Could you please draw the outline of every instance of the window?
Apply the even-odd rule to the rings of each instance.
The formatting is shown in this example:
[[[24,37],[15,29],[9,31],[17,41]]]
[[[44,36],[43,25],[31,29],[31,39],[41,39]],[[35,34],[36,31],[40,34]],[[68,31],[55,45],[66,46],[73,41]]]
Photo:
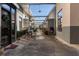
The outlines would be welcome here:
[[[62,29],[62,18],[63,14],[62,13],[62,9],[57,13],[58,21],[58,31],[60,31],[61,33]]]

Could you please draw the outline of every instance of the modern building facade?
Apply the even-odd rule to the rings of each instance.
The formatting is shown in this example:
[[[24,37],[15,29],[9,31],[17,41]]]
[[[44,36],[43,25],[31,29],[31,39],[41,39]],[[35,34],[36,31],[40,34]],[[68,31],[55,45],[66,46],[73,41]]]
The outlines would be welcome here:
[[[17,31],[22,31],[27,29],[27,27],[29,27],[29,23],[30,25],[29,21],[30,13],[26,13],[29,11],[23,11],[26,10],[22,7],[24,6],[19,4],[13,3],[3,3],[1,4],[0,5],[0,48],[5,47],[10,44],[11,44],[16,41],[17,37]],[[26,8],[27,10],[29,9],[27,8]],[[27,25],[27,24],[28,24],[28,25]]]
[[[27,4],[19,4],[22,6],[23,10],[23,15],[22,26],[22,30],[26,30],[29,26],[30,24],[30,19],[31,13],[29,9],[29,5]]]
[[[58,40],[64,41],[70,43],[79,43],[79,35],[78,37],[79,33],[79,27],[78,29],[79,25],[78,20],[79,16],[78,18],[79,12],[78,14],[79,10],[78,12],[79,8],[78,9],[79,5],[78,3],[74,4],[76,3],[57,3],[55,8],[53,10],[52,9],[50,13],[44,22],[41,26],[47,30],[50,31],[51,26],[52,27],[54,28],[54,32],[55,36]],[[0,3],[0,47],[4,47],[16,41],[17,31],[22,31],[28,29],[29,26],[33,26],[34,28],[36,26],[34,22],[34,19],[36,18],[33,18],[30,10],[29,9],[29,5],[25,4],[22,4],[18,5],[20,4],[8,3],[10,4],[6,3],[2,3],[1,5]]]
[[[56,38],[62,41],[64,41],[70,43],[74,43],[78,44],[79,42],[79,35],[78,37],[79,33],[79,21],[78,23],[79,19],[78,21],[79,17],[78,18],[79,12],[79,10],[78,12],[79,8],[79,4],[78,3],[74,4],[76,3],[60,3],[56,4]]]
[[[23,14],[20,10],[17,9],[17,13],[16,11],[17,15],[16,19],[17,17],[17,31],[21,31],[22,30],[22,26]]]
[[[16,10],[17,6],[14,4],[9,3],[11,4],[9,4],[5,3],[7,4],[3,3],[5,4],[0,4],[0,47],[4,47],[10,44],[16,40]]]

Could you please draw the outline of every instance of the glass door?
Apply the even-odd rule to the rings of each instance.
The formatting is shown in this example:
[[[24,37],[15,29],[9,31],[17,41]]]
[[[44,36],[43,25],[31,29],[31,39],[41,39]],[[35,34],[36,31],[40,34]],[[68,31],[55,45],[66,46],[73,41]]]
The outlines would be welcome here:
[[[10,19],[11,15],[10,17],[10,12],[7,10],[3,8],[2,7],[1,14],[1,19],[2,17],[1,24],[1,46],[4,47],[10,44],[11,44],[11,17]]]
[[[13,6],[12,4],[12,7],[10,3],[10,5],[6,4],[2,4],[1,7],[2,5],[1,10],[1,41],[2,47],[4,47],[10,44],[15,41],[15,36],[16,38],[15,33],[15,31],[16,27],[15,29],[16,25],[15,27],[16,23],[16,10]]]

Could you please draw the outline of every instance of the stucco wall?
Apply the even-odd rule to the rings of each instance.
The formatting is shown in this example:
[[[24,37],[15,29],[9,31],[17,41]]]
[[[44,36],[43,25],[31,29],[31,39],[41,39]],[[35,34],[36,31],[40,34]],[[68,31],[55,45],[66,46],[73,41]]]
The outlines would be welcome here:
[[[27,13],[24,15],[29,14],[27,15],[32,15],[31,11],[29,9],[29,5],[24,3],[21,4],[21,5],[24,11],[24,13]]]
[[[20,30],[19,20],[20,21],[22,20],[18,17],[23,17],[23,15],[17,8],[17,12],[16,10],[17,14],[16,12],[16,18],[17,22],[16,20],[17,24],[17,31],[21,31]]]
[[[70,43],[70,4],[68,3],[57,3],[56,6],[56,38],[59,39],[66,41],[69,43]],[[58,23],[57,13],[60,12],[58,11],[62,9],[63,16],[62,19],[62,31],[60,33],[58,30],[58,24],[57,21]]]
[[[69,41],[72,43],[79,43],[79,3],[71,3],[70,7],[71,11],[70,9],[70,16],[71,14],[70,19],[70,26],[71,24],[70,29],[71,35],[70,36],[71,40]]]

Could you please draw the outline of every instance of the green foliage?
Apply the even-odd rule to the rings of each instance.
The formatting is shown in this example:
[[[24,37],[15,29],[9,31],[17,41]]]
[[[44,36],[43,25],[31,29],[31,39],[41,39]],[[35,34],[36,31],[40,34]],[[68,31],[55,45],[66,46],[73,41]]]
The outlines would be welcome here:
[[[17,31],[17,37],[21,37],[21,36],[26,34],[27,32],[27,30],[22,30],[24,31]]]

